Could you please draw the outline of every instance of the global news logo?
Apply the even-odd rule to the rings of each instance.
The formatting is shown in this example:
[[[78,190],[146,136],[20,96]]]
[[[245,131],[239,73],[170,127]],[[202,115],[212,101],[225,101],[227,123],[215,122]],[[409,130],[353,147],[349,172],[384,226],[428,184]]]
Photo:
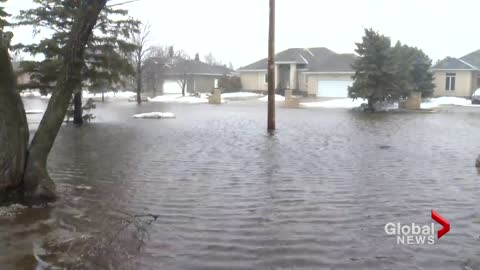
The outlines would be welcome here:
[[[396,223],[387,223],[385,226],[385,231],[387,235],[396,236],[396,244],[409,245],[431,245],[435,244],[436,240],[441,238],[450,231],[450,223],[444,218],[435,211],[431,209],[431,218],[443,227],[437,232],[437,237],[435,237],[435,225],[434,223],[423,225],[419,225],[415,223],[406,224]]]

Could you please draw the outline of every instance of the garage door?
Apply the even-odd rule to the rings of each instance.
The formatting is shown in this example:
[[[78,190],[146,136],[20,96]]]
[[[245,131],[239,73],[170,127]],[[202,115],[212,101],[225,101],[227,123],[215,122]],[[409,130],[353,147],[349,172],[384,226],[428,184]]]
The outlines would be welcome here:
[[[176,81],[170,80],[168,80],[164,82],[163,89],[163,93],[166,94],[181,94],[182,92],[182,90],[180,84]]]
[[[354,81],[335,81],[319,80],[318,83],[317,96],[320,97],[348,97],[348,87],[352,85]]]

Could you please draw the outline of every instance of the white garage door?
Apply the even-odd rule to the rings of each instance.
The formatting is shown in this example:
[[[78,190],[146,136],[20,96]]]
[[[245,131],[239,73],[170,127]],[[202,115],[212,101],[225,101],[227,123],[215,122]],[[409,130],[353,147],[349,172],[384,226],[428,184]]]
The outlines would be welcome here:
[[[163,89],[163,93],[166,94],[181,94],[182,92],[182,90],[180,84],[176,81],[170,80],[168,80],[164,82]]]
[[[354,81],[335,81],[319,80],[318,83],[317,96],[320,97],[348,97],[348,87],[352,85]]]

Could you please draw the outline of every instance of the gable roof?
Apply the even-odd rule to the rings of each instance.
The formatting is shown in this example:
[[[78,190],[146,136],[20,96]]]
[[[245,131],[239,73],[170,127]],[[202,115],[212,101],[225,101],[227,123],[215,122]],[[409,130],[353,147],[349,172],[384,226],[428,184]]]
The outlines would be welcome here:
[[[275,63],[283,63],[302,64],[306,65],[305,70],[309,72],[353,72],[352,65],[356,57],[354,54],[338,54],[324,47],[318,47],[316,48],[291,48],[276,54],[275,57]],[[237,71],[258,71],[267,69],[267,58],[261,60],[241,68]]]
[[[263,59],[248,65],[238,69],[238,71],[242,71],[257,70],[266,70],[268,65],[268,62],[266,57],[265,59]]]
[[[199,75],[227,75],[232,73],[233,71],[225,66],[217,65],[211,65],[200,61],[192,60],[188,60],[179,58],[167,59],[158,59],[149,59],[148,63],[150,66],[153,62],[157,67],[157,68],[161,68],[166,75],[178,75],[188,73],[186,74]]]
[[[478,51],[475,51],[462,57],[461,60],[465,61],[466,62],[474,67],[476,68],[474,69],[479,69],[480,67],[480,50],[476,50]]]
[[[447,57],[435,64],[432,68],[432,70],[480,70],[480,50],[478,50],[459,58]]]
[[[461,61],[460,59],[449,57],[448,57],[444,59],[435,64],[432,68],[432,70],[449,70],[447,69],[456,70],[474,70],[471,65],[470,65],[464,61]]]

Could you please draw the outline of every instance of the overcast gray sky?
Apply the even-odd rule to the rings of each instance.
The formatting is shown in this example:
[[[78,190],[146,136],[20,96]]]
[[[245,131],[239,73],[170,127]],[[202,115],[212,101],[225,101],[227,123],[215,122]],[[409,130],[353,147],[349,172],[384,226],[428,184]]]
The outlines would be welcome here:
[[[340,53],[354,53],[355,43],[361,40],[364,27],[371,27],[392,38],[393,43],[399,40],[406,44],[422,48],[433,60],[442,59],[446,56],[460,57],[480,48],[478,33],[480,0],[459,0],[453,1],[439,0],[277,0],[277,13],[276,48],[277,52],[291,47],[325,47]],[[268,17],[268,0],[141,0],[124,6],[131,11],[131,15],[152,25],[151,44],[174,45],[176,49],[182,49],[193,56],[197,51],[202,57],[210,52],[219,60],[227,64],[231,61],[237,69],[267,56]],[[13,14],[32,5],[32,0],[8,0],[7,11]],[[28,42],[31,38],[31,32],[26,30],[16,30],[16,41]],[[111,0],[110,3],[119,3],[125,0]]]

